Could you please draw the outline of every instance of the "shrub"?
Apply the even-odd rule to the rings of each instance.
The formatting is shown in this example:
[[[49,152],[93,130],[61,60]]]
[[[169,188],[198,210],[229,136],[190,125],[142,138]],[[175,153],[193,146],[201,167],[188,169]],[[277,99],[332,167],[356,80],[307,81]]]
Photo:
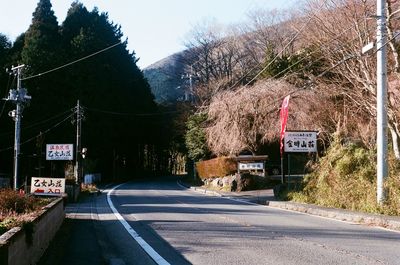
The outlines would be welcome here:
[[[226,157],[217,157],[219,158],[209,159],[211,160],[201,161],[196,163],[196,167],[199,177],[204,180],[205,179],[215,177],[221,177],[233,174],[237,171],[237,164],[232,158]]]
[[[298,194],[294,193],[289,195],[292,199],[304,202],[317,204],[325,206],[370,212],[379,212],[379,208],[376,202],[375,189],[376,191],[375,166],[376,157],[374,152],[351,143],[344,145],[339,141],[335,141],[331,146],[324,157],[319,160],[314,172],[306,176],[304,180],[304,189]]]
[[[0,190],[0,235],[13,227],[20,226],[24,227],[28,231],[30,227],[30,222],[37,214],[36,210],[41,209],[41,207],[49,203],[50,199],[41,198],[37,198],[20,194],[16,191],[9,189]]]
[[[37,200],[33,197],[28,197],[13,190],[9,189],[4,189],[0,191],[0,212],[4,213],[9,212],[22,213],[31,211],[35,209],[35,203]]]
[[[314,168],[314,172],[306,176],[303,183],[304,187],[302,191],[289,193],[287,198],[297,201],[308,203],[314,203],[323,206],[341,208],[360,211],[393,215],[400,215],[400,162],[394,158],[393,154],[389,153],[389,175],[385,185],[388,194],[387,201],[382,205],[378,205],[376,197],[376,150],[368,150],[363,147],[352,144],[342,144],[337,139],[327,151],[326,155],[319,160]]]

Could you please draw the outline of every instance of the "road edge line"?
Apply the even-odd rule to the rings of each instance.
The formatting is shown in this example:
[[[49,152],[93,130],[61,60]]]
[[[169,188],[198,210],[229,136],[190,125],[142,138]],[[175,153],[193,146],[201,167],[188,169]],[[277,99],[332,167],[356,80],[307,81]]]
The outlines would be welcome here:
[[[108,204],[112,211],[115,216],[123,226],[125,229],[131,236],[148,255],[159,265],[171,265],[162,257],[134,230],[118,211],[115,207],[111,200],[111,196],[110,196],[113,191],[119,187],[125,184],[126,183],[122,183],[110,189],[107,193],[107,200]]]

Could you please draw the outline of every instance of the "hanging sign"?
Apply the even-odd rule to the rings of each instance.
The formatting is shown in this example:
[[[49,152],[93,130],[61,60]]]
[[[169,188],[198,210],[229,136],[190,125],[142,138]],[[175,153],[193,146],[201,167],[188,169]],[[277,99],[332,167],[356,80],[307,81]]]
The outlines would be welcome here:
[[[287,152],[317,152],[317,132],[315,131],[286,131],[284,137],[284,151]]]
[[[47,144],[46,147],[46,160],[73,160],[73,144]]]

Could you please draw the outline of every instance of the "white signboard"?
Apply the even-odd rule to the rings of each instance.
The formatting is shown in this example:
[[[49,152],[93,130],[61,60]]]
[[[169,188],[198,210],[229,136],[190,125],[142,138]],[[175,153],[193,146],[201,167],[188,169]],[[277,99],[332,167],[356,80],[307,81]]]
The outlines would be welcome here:
[[[32,177],[31,180],[31,194],[40,195],[57,196],[61,196],[65,191],[65,178],[40,178]]]
[[[73,160],[73,144],[47,144],[46,147],[46,160]]]
[[[286,131],[284,137],[284,151],[287,152],[317,152],[317,132],[315,131],[297,131],[299,132],[291,131]]]
[[[263,170],[264,168],[264,163],[239,163],[239,170]]]

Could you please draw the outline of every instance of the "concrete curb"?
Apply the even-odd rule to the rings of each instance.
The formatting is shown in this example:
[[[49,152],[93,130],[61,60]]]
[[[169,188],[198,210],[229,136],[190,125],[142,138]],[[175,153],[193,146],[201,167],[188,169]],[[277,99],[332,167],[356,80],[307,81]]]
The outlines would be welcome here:
[[[181,186],[192,190],[197,192],[212,196],[223,197],[224,197],[223,195],[219,193],[214,191],[201,188],[193,187],[189,186],[186,184],[178,180],[177,183]]]
[[[291,202],[275,201],[268,201],[266,205],[272,207],[295,211],[328,218],[344,221],[369,225],[382,227],[394,230],[400,231],[400,217],[395,217],[383,215],[375,214],[371,214],[341,209],[323,207],[314,205],[304,204]]]
[[[286,201],[266,201],[265,206],[300,212],[332,219],[349,222],[357,223],[366,225],[375,226],[381,227],[393,230],[400,231],[400,217],[375,214],[372,214],[341,209],[324,207],[316,205],[298,203]],[[202,193],[212,196],[224,197],[229,198],[235,198],[235,196],[229,196],[223,195],[217,192],[199,188],[189,186],[179,181],[178,180],[178,184],[186,188]],[[248,202],[248,199],[243,199]]]

